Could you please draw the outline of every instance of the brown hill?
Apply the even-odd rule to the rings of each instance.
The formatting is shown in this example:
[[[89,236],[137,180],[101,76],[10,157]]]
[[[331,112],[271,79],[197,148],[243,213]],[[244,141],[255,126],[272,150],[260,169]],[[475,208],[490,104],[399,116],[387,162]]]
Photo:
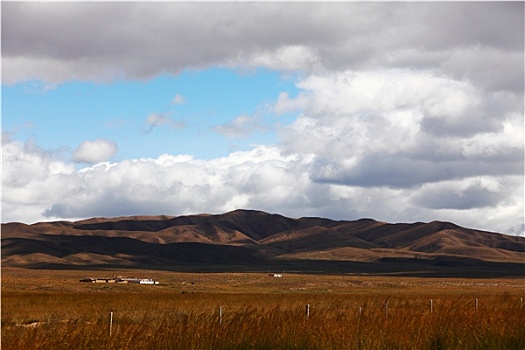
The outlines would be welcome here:
[[[2,224],[2,262],[3,266],[76,268],[99,266],[181,269],[247,269],[256,270],[281,268],[306,271],[373,273],[396,273],[430,275],[518,275],[523,276],[525,271],[525,238],[464,228],[451,223],[441,222],[402,224],[391,224],[368,219],[352,221],[338,221],[321,218],[288,218],[280,215],[250,210],[237,210],[220,215],[158,216],[143,216],[112,218],[96,218],[74,222],[63,221],[38,223],[31,225],[16,223]]]

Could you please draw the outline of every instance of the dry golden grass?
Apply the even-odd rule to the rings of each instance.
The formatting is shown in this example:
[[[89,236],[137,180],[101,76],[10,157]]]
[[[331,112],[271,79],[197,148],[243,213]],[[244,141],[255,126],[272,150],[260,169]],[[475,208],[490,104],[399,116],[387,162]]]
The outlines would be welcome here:
[[[148,271],[47,271],[2,268],[2,346],[6,349],[525,349],[525,343],[525,292],[523,280],[513,279],[481,280],[397,278],[393,277],[310,275],[286,274],[281,278],[270,277],[266,274],[244,273],[204,274]],[[102,284],[82,284],[77,279],[84,277],[108,277],[117,275],[155,278],[162,283],[157,286]],[[114,313],[110,336],[110,312]],[[305,311],[307,303],[309,308],[308,318]],[[218,309],[222,307],[222,319]]]

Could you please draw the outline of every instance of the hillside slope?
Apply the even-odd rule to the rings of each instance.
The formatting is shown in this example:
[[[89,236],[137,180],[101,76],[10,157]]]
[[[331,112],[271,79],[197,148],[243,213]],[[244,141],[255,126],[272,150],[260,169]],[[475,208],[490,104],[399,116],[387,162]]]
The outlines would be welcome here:
[[[300,270],[309,270],[322,267],[323,271],[360,272],[372,273],[425,271],[431,273],[455,275],[490,269],[489,273],[522,275],[525,270],[525,238],[464,228],[451,223],[441,222],[402,224],[391,224],[368,219],[352,221],[338,221],[321,218],[288,218],[281,215],[249,210],[236,210],[225,214],[211,215],[206,214],[173,217],[161,216],[141,216],[117,218],[96,218],[74,222],[63,221],[38,223],[31,225],[16,223],[2,224],[2,266],[80,268],[86,266],[156,267],[160,268],[223,267],[247,269],[259,269],[283,266]],[[465,272],[461,267],[469,267]]]

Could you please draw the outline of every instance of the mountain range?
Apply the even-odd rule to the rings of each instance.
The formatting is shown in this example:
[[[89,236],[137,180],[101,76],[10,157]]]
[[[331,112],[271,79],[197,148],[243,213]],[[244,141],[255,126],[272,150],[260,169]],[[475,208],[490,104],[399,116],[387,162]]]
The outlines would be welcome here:
[[[525,276],[525,237],[514,236],[465,228],[449,222],[388,223],[367,219],[340,221],[315,217],[292,218],[253,210],[237,210],[215,215],[206,214],[177,216],[139,216],[112,218],[95,218],[74,222],[66,221],[42,222],[30,225],[19,223],[2,223],[2,266],[75,269],[106,267],[164,269],[182,271],[286,271],[320,273],[395,274],[399,275],[476,277]]]

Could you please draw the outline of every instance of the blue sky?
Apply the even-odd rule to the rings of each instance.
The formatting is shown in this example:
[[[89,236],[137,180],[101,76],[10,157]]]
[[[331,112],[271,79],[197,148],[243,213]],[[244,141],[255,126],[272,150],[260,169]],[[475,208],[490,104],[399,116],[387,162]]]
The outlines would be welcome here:
[[[266,69],[256,69],[249,71],[213,67],[205,70],[186,70],[175,76],[165,75],[146,80],[99,82],[70,82],[48,87],[40,81],[22,82],[3,88],[3,127],[18,138],[32,140],[44,149],[62,151],[65,158],[85,140],[106,139],[118,143],[118,150],[110,160],[119,161],[131,158],[154,158],[166,153],[177,154],[189,154],[201,159],[209,159],[226,156],[233,151],[246,150],[260,144],[275,144],[277,140],[276,125],[289,123],[293,117],[289,115],[276,115],[272,108],[272,103],[283,91],[294,97],[297,93],[294,78]],[[253,121],[238,126],[235,130],[231,122],[243,116]]]
[[[262,210],[294,217],[315,216],[349,220],[367,217],[389,222],[450,221],[468,227],[517,235],[524,235],[524,2],[379,3],[375,2],[328,3],[42,2],[3,2],[2,7],[2,221],[76,220],[96,216],[169,215],[220,213],[240,208]]]

